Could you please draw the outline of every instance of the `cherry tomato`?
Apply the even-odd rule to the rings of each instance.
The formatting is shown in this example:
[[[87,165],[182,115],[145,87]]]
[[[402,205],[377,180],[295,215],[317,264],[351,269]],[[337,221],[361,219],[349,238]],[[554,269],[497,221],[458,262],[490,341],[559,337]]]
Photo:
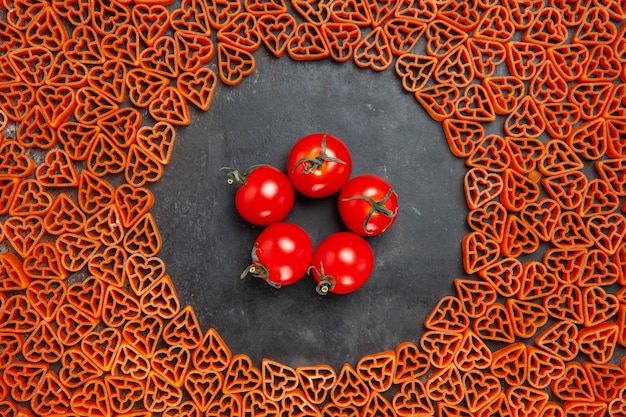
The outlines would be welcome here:
[[[252,264],[241,274],[242,279],[248,274],[262,279],[275,288],[292,284],[299,280],[306,274],[311,262],[313,248],[311,239],[306,231],[299,226],[288,222],[279,222],[269,226],[262,231],[255,241],[251,254]]]
[[[283,172],[272,166],[261,165],[254,168],[247,174],[242,174],[233,168],[224,168],[229,170],[229,183],[236,182],[239,186],[235,198],[236,209],[245,220],[255,225],[264,226],[280,222],[290,213],[295,201],[295,192],[288,178]]]
[[[352,292],[361,287],[369,279],[374,267],[374,254],[370,245],[362,236],[349,232],[337,232],[324,239],[314,251],[310,270],[318,283],[317,290],[318,294],[325,295],[329,292],[337,294],[344,294]]]
[[[338,205],[341,218],[348,228],[355,233],[364,236],[372,236],[381,234],[390,228],[396,220],[398,209],[398,197],[391,185],[381,177],[370,174],[353,177],[340,192]]]
[[[350,153],[346,145],[338,138],[329,134],[315,133],[301,138],[291,149],[287,164],[287,174],[295,189],[306,196],[317,198],[329,196],[339,191],[347,182],[350,176],[352,168],[352,161]]]

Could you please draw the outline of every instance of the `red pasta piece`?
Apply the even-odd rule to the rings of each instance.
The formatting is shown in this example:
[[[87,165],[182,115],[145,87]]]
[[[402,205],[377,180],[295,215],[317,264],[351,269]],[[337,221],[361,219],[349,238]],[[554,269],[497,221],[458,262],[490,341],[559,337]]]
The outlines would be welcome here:
[[[46,48],[42,46],[34,46],[26,48],[18,49],[8,54],[9,61],[16,74],[26,83],[34,87],[38,87],[42,85],[47,78],[54,58],[51,52]]]
[[[99,417],[105,417],[111,414],[111,408],[105,382],[98,379],[91,379],[74,391],[71,401],[71,410],[75,413],[79,415]]]
[[[612,294],[607,294],[605,290],[601,287],[589,287],[583,289],[582,292],[584,319],[584,325],[588,327],[597,325],[609,319],[618,313],[619,306],[619,302],[616,296]]]
[[[319,365],[315,366],[301,366],[296,368],[296,373],[298,377],[300,385],[299,385],[308,401],[313,404],[322,404],[326,401],[331,390],[335,384],[337,376],[333,368],[327,365]],[[395,354],[394,356],[394,366],[395,364]],[[357,366],[357,373],[358,371],[358,364]]]
[[[105,2],[102,0],[94,0],[90,7],[90,11],[92,19],[92,25],[96,32],[102,35],[108,34],[114,31],[119,27],[126,24],[130,21],[130,9],[124,4],[115,0],[109,2]]]
[[[566,285],[560,286],[555,292],[544,299],[543,303],[549,315],[557,319],[572,322],[578,324],[582,324],[584,320],[584,302],[581,290],[576,286],[567,283]]]
[[[584,45],[577,43],[570,44],[565,44],[551,47],[547,50],[549,59],[555,64],[556,71],[558,71],[565,81],[570,82],[580,78],[585,69],[590,56],[588,48]]]
[[[539,197],[540,193],[539,187],[537,183],[531,179],[511,169],[506,169],[503,174],[503,179],[504,187],[500,197],[503,206],[510,211],[518,212],[528,205],[536,202]]]
[[[64,385],[69,388],[79,388],[85,381],[102,376],[103,371],[94,364],[83,352],[79,347],[73,347],[69,349],[66,349],[61,358],[61,369],[59,372],[59,378]]]
[[[214,329],[209,329],[204,336],[202,343],[194,352],[192,359],[194,367],[199,370],[211,370],[224,371],[228,366],[232,357],[231,351]]]
[[[141,311],[138,300],[135,297],[124,290],[110,285],[107,289],[103,303],[102,319],[105,325],[112,327],[118,327],[133,319],[137,318],[141,315]]]
[[[608,363],[611,359],[615,350],[617,342],[618,328],[617,324],[609,322],[605,322],[591,327],[581,329],[579,333],[578,344],[579,342],[580,352],[586,354],[591,361],[596,364],[603,364]]]
[[[129,67],[135,67],[141,65],[141,60],[140,55],[142,46],[139,33],[135,26],[124,24],[117,27],[115,31],[107,33],[101,40],[101,47],[102,53],[105,57],[115,61],[119,61]]]
[[[154,257],[147,257],[139,253],[137,253],[130,256],[125,264],[126,275],[131,288],[136,295],[141,296],[155,283],[159,281],[165,274],[165,264],[160,258]]]
[[[530,137],[532,138],[540,136],[544,132],[546,124],[541,113],[539,106],[529,95],[520,100],[517,106],[507,118],[505,122],[504,130],[508,136],[519,137]]]
[[[126,413],[141,405],[144,394],[144,386],[142,382],[129,377],[108,375],[104,379],[108,394],[110,405],[112,410],[117,413]]]
[[[36,96],[35,89],[31,86],[22,82],[11,82],[13,83],[0,84],[0,107],[9,119],[13,121],[19,121],[24,119],[34,103],[35,103]]]
[[[514,416],[520,413],[530,417],[535,417],[539,416],[541,412],[548,402],[549,397],[546,391],[524,386],[517,387],[511,387],[506,392],[507,399]]]
[[[412,20],[395,17],[386,21],[384,25],[384,29],[387,36],[392,53],[398,56],[408,53],[411,53],[419,40],[420,40],[426,29],[426,24],[414,21]]]
[[[496,173],[500,173],[504,171],[509,167],[511,158],[507,151],[507,144],[504,138],[498,135],[492,134],[485,137],[476,148],[472,154],[466,159],[466,165],[469,166],[479,168],[483,168],[488,171]]]
[[[465,44],[460,44],[452,49],[438,61],[433,74],[436,80],[442,84],[454,84],[460,88],[467,86],[471,83],[475,76],[473,63],[471,54]]]
[[[483,80],[483,84],[494,108],[495,114],[507,115],[517,108],[520,100],[525,95],[525,87],[522,81],[515,77],[505,76],[498,76],[494,77],[488,77]]]
[[[251,360],[247,355],[241,354],[235,354],[232,358],[224,376],[223,392],[228,393],[242,393],[258,389],[261,385],[261,372],[258,368],[254,367]],[[317,393],[316,387],[312,386],[313,391],[309,391],[304,387],[305,394],[309,395],[313,392]],[[305,382],[301,382],[304,386]],[[299,376],[303,381],[302,376]]]
[[[485,130],[481,123],[458,119],[445,119],[442,124],[445,135],[451,152],[458,157],[466,157],[473,153],[485,136]],[[398,64],[402,58],[401,56],[397,62]]]
[[[450,84],[437,84],[437,85],[418,90],[415,94],[417,100],[434,120],[441,121],[452,116],[456,107],[456,102],[459,97],[459,89],[456,85]]]
[[[64,302],[67,291],[67,285],[64,281],[50,280],[45,281],[39,280],[35,280],[29,284],[26,290],[26,295],[33,308],[45,321],[54,321],[57,311]],[[6,263],[5,259],[9,256],[15,256],[6,252],[0,259],[0,263]]]
[[[545,297],[555,291],[559,284],[555,275],[549,272],[543,263],[536,261],[528,261],[523,266],[523,274],[521,278],[521,287],[517,297],[520,300],[534,300]]]
[[[506,57],[506,50],[503,44],[494,40],[475,38],[469,38],[467,44],[468,50],[472,58],[472,62],[474,67],[474,73],[476,77],[483,78],[491,77],[495,74],[496,70],[501,63],[503,63]]]
[[[470,319],[463,311],[463,306],[461,302],[458,298],[451,296],[446,296],[441,299],[426,318],[424,321],[424,325],[427,329],[444,332],[462,332],[469,328]]]
[[[590,236],[596,246],[610,255],[614,254],[617,250],[626,233],[626,220],[619,214],[614,213],[607,215],[597,215],[588,219],[587,224],[587,228]]]
[[[390,388],[393,382],[393,378],[396,364],[395,351],[387,351],[374,354],[363,356],[358,362],[355,369],[360,378],[374,391],[379,392],[385,392]]]
[[[430,364],[428,356],[423,352],[412,342],[402,342],[396,349],[396,367],[393,382],[395,384],[405,383],[414,380],[423,375],[428,371]]]
[[[59,142],[63,145],[63,149],[71,159],[79,161],[86,160],[99,130],[98,126],[90,126],[74,122],[66,122],[59,127],[57,131],[57,135]]]
[[[187,392],[191,397],[193,402],[200,411],[206,411],[213,402],[220,392],[223,382],[223,377],[221,373],[210,370],[203,372],[193,369],[188,372],[184,382],[184,386]],[[230,393],[226,393],[226,395],[230,395]]]
[[[60,260],[60,256],[53,242],[42,242],[37,244],[30,254],[24,258],[23,267],[24,272],[31,278],[36,279],[57,279],[62,280],[67,277],[67,273],[61,264]]]
[[[24,147],[16,142],[12,141],[5,141],[0,144],[0,178],[9,180],[15,184],[15,179],[29,176],[35,170],[35,164],[33,160],[26,155]],[[2,211],[7,211],[6,205]],[[12,190],[14,193],[17,189]]]
[[[161,163],[157,161],[147,152],[142,148],[136,145],[131,145],[126,161],[125,172],[125,178],[127,183],[135,187],[141,187],[150,182],[156,182],[162,177],[163,171],[163,167]]]
[[[429,55],[439,58],[441,58],[457,47],[465,42],[468,37],[467,33],[457,28],[442,20],[434,20],[429,23],[425,34],[427,41],[426,50]]]
[[[244,12],[235,16],[226,24],[220,28],[217,34],[218,41],[230,43],[232,45],[240,49],[250,52],[254,52],[261,44],[261,38],[257,30],[257,24],[256,17],[250,13]]]
[[[262,386],[263,394],[269,399],[273,401],[281,401],[291,391],[295,390],[298,385],[298,379],[296,371],[291,367],[270,359],[264,358],[261,365],[262,381]]]
[[[110,375],[119,376],[127,376],[137,380],[145,380],[150,370],[150,363],[149,359],[145,357],[136,349],[124,341],[121,345],[114,360]]]
[[[437,16],[440,20],[452,25],[461,30],[469,33],[479,24],[480,14],[478,10],[478,5],[476,0],[473,0],[468,2],[456,2],[458,1],[447,2],[439,6],[437,12]]]
[[[557,321],[540,334],[539,334],[534,343],[545,351],[550,353],[559,357],[564,361],[569,361],[573,359],[577,356],[579,351],[578,336],[578,327],[573,323],[569,321]]]
[[[59,361],[64,351],[64,348],[60,340],[57,338],[55,330],[49,322],[41,321],[38,325],[24,342],[22,349],[22,354],[26,360],[32,363],[39,363],[46,362],[52,364]]]
[[[463,253],[463,264],[466,273],[471,274],[487,267],[496,261],[500,254],[500,245],[494,241],[477,232],[471,232],[465,236],[462,243]]]
[[[467,406],[470,412],[474,413],[488,406],[498,398],[502,394],[500,381],[492,375],[487,375],[483,372],[478,370],[472,370],[463,374],[462,376]]]
[[[180,304],[174,286],[169,276],[165,275],[165,276],[148,288],[144,294],[140,297],[140,305],[143,312],[149,315],[157,315],[167,320],[172,318],[179,312]]]
[[[222,43],[218,43],[218,64],[220,80],[224,83],[230,86],[236,85],[242,81],[244,77],[253,73],[256,67],[256,61],[251,54],[238,48]]]
[[[97,332],[92,332],[84,337],[81,342],[81,349],[92,362],[101,369],[106,372],[110,371],[119,348],[122,341],[122,335],[120,331],[114,328],[106,328]]]
[[[175,407],[181,403],[183,394],[182,389],[181,389],[170,384],[156,373],[154,372],[150,372],[146,381],[145,390],[145,394],[143,399],[143,403],[146,409],[155,413],[162,412],[171,407]]]
[[[617,58],[613,49],[607,45],[598,45],[591,48],[589,52],[590,58],[587,62],[584,72],[579,78],[581,82],[611,82],[617,79],[620,75],[620,69],[621,63]]]
[[[503,205],[495,201],[490,201],[483,206],[472,210],[468,213],[467,220],[468,224],[474,231],[483,233],[489,238],[494,240],[499,243],[502,241],[502,236],[506,222],[507,212]]]
[[[484,342],[480,337],[470,330],[464,331],[463,339],[454,359],[455,366],[463,373],[468,373],[480,369],[485,369],[489,367],[492,361],[492,353]]]
[[[359,28],[356,24],[345,22],[326,22],[321,27],[321,31],[327,46],[330,57],[336,61],[341,62],[345,62],[353,58],[355,48],[361,40],[361,32]]]
[[[217,401],[213,402],[209,407],[206,412],[206,417],[218,417],[229,414],[240,415],[241,411],[241,407],[242,399],[239,394],[228,394],[223,396]],[[297,414],[291,414],[294,415],[299,415]]]
[[[272,15],[276,15],[280,14],[287,13],[287,7],[284,0],[244,0],[244,7],[246,11],[255,15],[255,16]]]
[[[461,333],[450,333],[438,331],[425,331],[420,338],[420,345],[425,354],[429,357],[431,365],[439,369],[447,367],[453,364],[454,358],[460,346],[463,337]]]
[[[531,346],[527,346],[528,362],[528,371],[527,380],[530,385],[537,389],[544,389],[550,385],[555,380],[563,376],[565,372],[565,362],[558,356],[547,352],[541,349]]]
[[[515,338],[511,318],[506,308],[501,303],[495,303],[487,309],[485,316],[476,319],[473,328],[474,332],[484,339],[510,343],[514,342]]]
[[[78,175],[75,168],[71,162],[69,156],[63,150],[55,149],[46,154],[45,162],[39,165],[36,171],[36,177],[40,184],[46,187],[73,187],[78,186]]]
[[[169,84],[169,80],[167,77],[152,71],[150,71],[140,68],[134,68],[128,71],[126,79],[126,84],[130,101],[137,107],[148,107],[161,93]]]
[[[146,315],[138,319],[129,321],[122,329],[122,334],[123,338],[127,343],[138,351],[144,358],[151,358],[155,351],[161,335],[164,326],[161,318],[157,316],[150,316]]]
[[[572,171],[572,172],[544,178],[542,184],[547,193],[556,201],[563,210],[575,210],[582,202],[583,198],[583,194],[588,182],[584,174],[579,171]]]
[[[593,241],[581,217],[574,212],[563,212],[561,215],[551,238],[551,242],[556,246],[562,248],[586,248],[593,245]]]
[[[149,212],[154,202],[154,196],[150,191],[144,188],[131,186],[127,184],[123,184],[115,191],[114,200],[123,224],[126,227],[130,227],[137,223],[143,216]],[[158,137],[149,141],[152,142],[157,141]],[[169,140],[165,137],[164,141]],[[140,141],[143,139],[137,139]]]
[[[171,26],[175,31],[192,33],[207,36],[211,36],[211,25],[217,28],[224,24],[229,20],[231,13],[231,8],[236,7],[232,12],[237,13],[242,9],[240,4],[235,5],[233,1],[224,2],[224,8],[219,10],[212,1],[210,5],[205,2],[194,0],[186,0],[181,2],[179,7],[172,10],[169,17],[169,22]]]
[[[619,198],[606,181],[599,179],[593,179],[588,181],[587,186],[583,194],[583,200],[579,208],[579,213],[583,217],[588,217],[596,215],[607,215],[613,213],[619,206]]]
[[[66,193],[60,193],[55,200],[44,218],[44,226],[47,232],[56,235],[61,235],[65,233],[78,233],[83,229],[86,218],[77,203],[72,200]]]
[[[400,386],[400,390],[393,396],[392,403],[393,408],[399,416],[430,415],[434,414],[434,408],[430,398],[426,395],[426,390],[422,382],[418,379],[414,379],[405,382]]]
[[[558,398],[565,401],[593,401],[594,399],[593,388],[590,380],[582,365],[577,362],[568,362],[565,366],[565,372],[561,377],[552,382],[551,387],[552,393]]]
[[[279,407],[277,403],[265,397],[261,390],[255,390],[248,392],[243,396],[242,405],[242,417],[252,417],[256,416],[265,417],[275,416],[278,411]]]
[[[8,365],[5,369],[3,375],[4,382],[10,389],[11,397],[14,401],[23,402],[30,401],[34,396],[42,385],[45,376],[49,368],[49,364],[22,362],[15,362]]]
[[[458,99],[457,103],[456,116],[460,119],[478,122],[489,122],[495,120],[496,114],[486,91],[480,84],[472,84],[465,89],[462,96]]]
[[[368,26],[372,24],[370,12],[368,12],[366,3],[360,0],[340,0],[330,3],[330,17],[333,22],[354,24],[358,26]]]
[[[191,361],[191,351],[181,346],[171,346],[167,349],[163,348],[155,351],[151,358],[151,369],[158,373],[166,382],[177,387],[181,387],[184,383],[187,370]]]
[[[153,256],[159,252],[162,244],[160,235],[155,223],[154,219],[150,213],[148,213],[139,219],[139,220],[125,235],[123,241],[123,245],[127,252],[132,253],[138,252],[148,257]]]
[[[288,415],[297,417],[320,416],[317,406],[309,402],[303,392],[298,389],[286,393],[284,398],[281,401],[281,413],[287,413]]]
[[[57,335],[64,345],[68,346],[72,346],[78,343],[81,339],[98,325],[99,319],[93,317],[71,304],[63,304],[59,309],[55,317],[55,321],[57,325]]]
[[[626,384],[626,375],[623,369],[616,365],[610,364],[594,364],[586,362],[583,365],[591,381],[597,399],[599,400],[608,402],[620,397],[620,394]]]
[[[392,63],[393,54],[390,45],[389,41],[382,27],[377,27],[355,45],[354,58],[356,65],[362,68],[369,68],[376,71],[381,71],[389,67]]]
[[[613,191],[620,196],[626,195],[626,181],[623,176],[623,174],[626,170],[626,161],[619,159],[605,159],[594,164],[600,178],[609,183]]]
[[[42,238],[45,232],[41,217],[33,215],[22,217],[10,217],[4,224],[4,234],[6,239],[19,255],[23,257],[28,255]],[[18,282],[23,282],[23,280],[18,280]],[[23,288],[27,285],[26,281]]]
[[[572,132],[575,132],[574,126],[578,123],[581,118],[581,112],[580,108],[577,104],[566,102],[554,103],[551,102],[540,104],[539,107],[543,112],[546,123],[546,131],[551,137],[558,138],[564,138],[569,137]]]
[[[307,22],[316,25],[320,25],[326,22],[330,19],[330,8],[331,2],[328,0],[291,0],[291,5],[298,14]]]
[[[608,8],[602,7],[587,7],[584,12],[572,38],[572,42],[590,45],[610,44],[615,39],[617,31],[616,27],[610,20],[610,13]]]
[[[295,60],[313,60],[322,59],[328,57],[330,53],[323,36],[320,27],[308,22],[304,22],[297,26],[293,34],[287,43],[287,51],[290,57]]]
[[[436,402],[440,402],[453,405],[459,404],[464,398],[465,394],[464,388],[459,370],[454,366],[450,366],[437,370],[432,374],[431,374],[425,382],[426,391],[430,399]]]
[[[95,277],[105,282],[110,285],[117,287],[122,287],[126,284],[125,266],[128,256],[124,250],[118,246],[109,246],[102,252],[100,252],[91,257],[88,262],[88,268],[90,273]]]
[[[100,318],[102,311],[102,301],[106,288],[106,284],[95,277],[87,277],[85,280],[74,283],[68,288],[67,295],[67,301],[77,308],[90,316]]]
[[[568,146],[566,142],[558,139],[551,139],[545,145],[545,153],[543,158],[540,162],[538,168],[544,175],[549,176],[561,175],[580,170],[583,166],[583,163],[570,146]]]
[[[31,401],[31,406],[34,412],[41,414],[44,414],[49,412],[62,414],[70,411],[71,393],[62,383],[57,375],[52,371],[45,374],[41,385]]]
[[[490,284],[483,282],[467,279],[456,278],[454,282],[458,297],[463,304],[463,308],[466,314],[471,318],[475,318],[483,316],[491,305],[496,301],[497,295],[496,291]]]
[[[398,5],[394,12],[395,16],[409,19],[424,23],[428,23],[436,18],[437,4],[435,0],[400,0]]]
[[[170,25],[169,12],[165,6],[160,4],[149,4],[139,3],[134,6],[131,11],[131,18],[134,26],[137,30],[142,39],[147,45],[151,46],[154,42],[157,39],[166,32]]]
[[[581,110],[581,117],[586,120],[594,120],[601,116],[608,102],[611,98],[612,88],[612,84],[604,82],[597,82],[595,83],[577,83],[570,88],[569,93],[569,100],[573,103],[579,105]]]
[[[73,61],[82,63],[84,65],[93,65],[102,64],[104,61],[103,53],[98,35],[90,25],[81,25],[73,30],[71,39],[63,45],[63,51],[68,58]]]
[[[204,111],[208,110],[211,104],[217,83],[217,76],[211,69],[202,67],[193,72],[185,72],[180,75],[177,80],[177,88],[184,97]],[[164,163],[162,158],[156,157],[157,161]],[[157,122],[157,123],[169,125],[167,122]],[[169,155],[166,160],[169,161]]]
[[[288,41],[296,31],[297,23],[294,17],[287,13],[281,13],[276,15],[270,14],[261,15],[257,20],[257,28],[262,41],[265,45],[275,57],[280,58],[287,49]]]
[[[607,144],[606,155],[610,158],[623,158],[626,154],[626,150],[623,146],[623,137],[622,133],[625,126],[624,121],[620,120],[609,119],[605,121],[606,123],[606,136]]]
[[[540,9],[529,26],[526,30],[522,38],[526,42],[534,43],[546,47],[556,46],[565,43],[568,37],[568,29],[564,23],[561,12],[558,8],[552,7],[545,7]]]
[[[111,99],[118,103],[122,103],[124,101],[126,93],[126,86],[125,82],[127,70],[123,62],[110,60],[112,61],[106,61],[102,66],[95,66],[90,69],[87,76],[87,81],[92,87],[101,92]]]
[[[503,181],[501,176],[495,173],[490,173],[481,168],[473,168],[468,170],[464,178],[464,186],[467,204],[470,209],[474,209],[479,208],[500,195],[504,186]]]
[[[99,241],[106,245],[115,245],[121,242],[121,241],[124,236],[124,230],[121,224],[118,211],[115,205],[110,205],[90,216],[85,223],[84,233],[86,237],[95,241]]]
[[[509,10],[502,6],[497,5],[488,8],[483,14],[473,35],[477,39],[496,42],[505,43],[511,40],[515,31],[515,25]]]

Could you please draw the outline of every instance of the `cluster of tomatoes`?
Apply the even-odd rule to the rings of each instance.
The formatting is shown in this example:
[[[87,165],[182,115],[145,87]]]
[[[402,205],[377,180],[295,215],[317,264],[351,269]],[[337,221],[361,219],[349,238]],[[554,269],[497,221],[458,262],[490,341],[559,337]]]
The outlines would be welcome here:
[[[328,293],[343,294],[355,291],[367,281],[374,269],[374,252],[363,236],[374,236],[383,233],[395,222],[398,210],[397,194],[388,182],[379,176],[368,174],[350,178],[352,170],[352,158],[349,150],[343,141],[329,134],[315,133],[303,137],[292,147],[287,162],[287,174],[275,167],[264,165],[254,166],[246,175],[228,167],[229,182],[239,184],[235,199],[237,211],[247,221],[255,225],[267,226],[256,239],[252,251],[252,264],[242,272],[242,278],[249,274],[262,279],[277,288],[295,283],[309,273],[317,280],[317,293],[324,296]],[[295,200],[295,190],[310,198],[323,198],[339,193],[338,204],[340,216],[349,230],[334,233],[324,239],[314,250],[310,236],[302,227],[290,222],[283,221],[291,211]]]

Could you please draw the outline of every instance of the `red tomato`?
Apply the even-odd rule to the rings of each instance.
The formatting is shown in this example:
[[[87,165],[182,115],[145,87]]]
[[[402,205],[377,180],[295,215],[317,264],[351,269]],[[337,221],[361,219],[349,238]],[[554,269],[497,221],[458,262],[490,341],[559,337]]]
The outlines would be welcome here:
[[[350,153],[346,145],[338,138],[329,134],[315,133],[303,137],[292,147],[287,164],[287,174],[295,189],[306,196],[318,198],[331,195],[339,191],[347,182],[350,176],[352,168],[352,161]]]
[[[374,253],[368,242],[362,236],[349,232],[337,232],[324,239],[314,251],[310,269],[318,283],[317,292],[321,295],[325,295],[329,292],[337,294],[344,294],[352,292],[361,287],[369,279],[374,267]]]
[[[245,175],[234,169],[229,168],[230,183],[236,182],[240,185],[235,197],[236,209],[245,220],[255,225],[264,226],[276,223],[283,220],[290,212],[294,204],[295,198],[295,192],[287,176],[281,171],[274,167],[262,165],[252,169],[249,173]]]
[[[362,236],[371,236],[378,235],[389,229],[396,220],[398,209],[398,198],[396,193],[388,182],[376,175],[367,174],[352,178],[341,191],[339,195],[339,211],[343,221],[350,230]]]
[[[313,249],[311,239],[306,231],[299,226],[288,222],[279,222],[269,226],[262,231],[255,241],[252,252],[252,264],[242,273],[241,278],[249,274],[264,280],[270,285],[277,288],[295,283],[305,275],[310,265]]]

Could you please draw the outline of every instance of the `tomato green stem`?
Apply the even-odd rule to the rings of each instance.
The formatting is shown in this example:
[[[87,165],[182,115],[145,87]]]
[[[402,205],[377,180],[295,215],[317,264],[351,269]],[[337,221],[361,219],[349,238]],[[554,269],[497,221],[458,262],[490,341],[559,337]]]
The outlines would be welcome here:
[[[324,271],[324,267],[322,263],[320,263],[320,270],[319,272],[315,266],[310,266],[308,271],[309,273],[312,271],[320,277],[320,280],[316,288],[316,292],[320,295],[327,295],[335,286],[336,280],[334,276],[330,275],[325,275]]]
[[[333,162],[342,164],[346,164],[346,162],[340,159],[330,156],[326,155],[326,135],[322,136],[321,150],[321,154],[316,157],[312,158],[303,158],[299,160],[294,164],[293,171],[295,171],[296,167],[301,164],[304,164],[303,171],[304,174],[311,174],[322,167],[325,162]]]
[[[279,288],[282,286],[279,284],[274,282],[269,279],[269,270],[260,262],[256,253],[260,249],[255,245],[252,251],[251,256],[252,260],[252,264],[245,269],[240,276],[240,279],[244,279],[248,274],[252,275],[254,277],[259,278],[265,281],[266,283],[274,288]]]
[[[228,170],[228,183],[231,184],[236,183],[240,186],[245,185],[247,180],[247,175],[241,173],[241,172],[234,168],[228,167],[223,167],[219,169],[222,170]]]
[[[359,195],[348,198],[345,198],[341,201],[347,201],[361,199],[359,200],[364,200],[370,203],[371,207],[364,221],[363,229],[367,234],[367,226],[373,214],[378,213],[382,214],[390,218],[394,218],[398,213],[392,211],[384,205],[391,196],[395,194],[394,190],[390,188],[386,194],[381,200],[377,201],[368,196],[363,195]]]

